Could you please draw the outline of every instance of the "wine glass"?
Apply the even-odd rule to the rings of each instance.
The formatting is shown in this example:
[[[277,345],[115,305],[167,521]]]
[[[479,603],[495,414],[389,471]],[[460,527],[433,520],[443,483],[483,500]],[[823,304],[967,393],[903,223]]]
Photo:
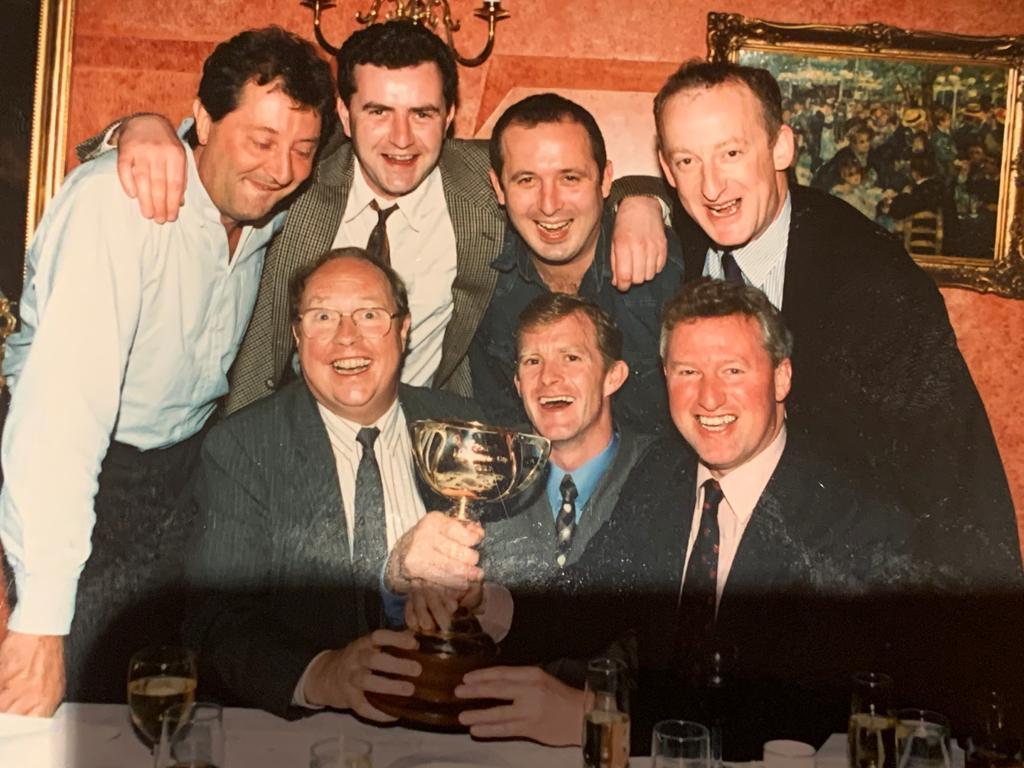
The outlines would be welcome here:
[[[897,714],[897,737],[899,753],[899,761],[898,768],[950,768],[950,724],[946,717],[937,712],[919,709],[901,709]]]
[[[175,704],[164,711],[161,721],[161,734],[155,755],[154,768],[225,768],[225,738],[221,706],[213,703]]]
[[[583,745],[583,768],[627,768],[629,759],[630,725],[628,699],[629,682],[626,665],[621,660],[609,658],[598,658],[589,662],[586,674],[584,716],[582,741]]]
[[[143,743],[152,750],[161,737],[162,717],[167,709],[177,704],[191,705],[194,699],[197,680],[195,653],[186,648],[171,646],[152,646],[139,651],[132,656],[128,672],[128,702],[133,726]]]
[[[849,765],[853,768],[897,768],[896,727],[896,717],[893,708],[893,681],[889,675],[878,673],[857,673],[853,679],[853,690],[848,731],[848,751]]]
[[[343,735],[339,737],[331,737],[314,743],[310,749],[310,768],[373,768],[371,760],[372,746],[370,742],[361,739],[351,738]]]
[[[657,723],[654,727],[651,744],[652,768],[710,768],[710,736],[708,728],[699,723],[681,720],[666,720]]]

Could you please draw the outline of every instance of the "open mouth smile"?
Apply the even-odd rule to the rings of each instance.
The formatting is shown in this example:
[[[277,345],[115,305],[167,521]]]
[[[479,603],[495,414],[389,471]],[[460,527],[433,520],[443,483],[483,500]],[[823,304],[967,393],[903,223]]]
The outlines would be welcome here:
[[[368,369],[372,362],[369,358],[356,357],[336,360],[331,364],[333,369],[337,372],[344,375],[351,375],[361,373]]]
[[[709,431],[716,432],[721,432],[737,420],[737,416],[730,414],[716,416],[710,416],[696,415],[695,418],[701,427]]]

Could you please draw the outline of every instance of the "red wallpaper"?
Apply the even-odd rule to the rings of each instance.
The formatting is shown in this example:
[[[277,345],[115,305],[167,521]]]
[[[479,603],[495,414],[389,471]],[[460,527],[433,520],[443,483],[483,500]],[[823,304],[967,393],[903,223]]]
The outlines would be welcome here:
[[[710,10],[735,12],[782,21],[848,24],[877,21],[899,26],[983,35],[1024,34],[1024,3],[966,3],[961,0],[780,0],[769,7],[752,0],[713,5],[687,0],[652,0],[614,3],[603,0],[503,0],[513,17],[501,23],[494,55],[481,67],[462,71],[461,105],[456,125],[458,135],[473,136],[513,86],[613,91],[652,92],[681,59],[705,56],[706,15]],[[95,132],[113,117],[139,110],[160,110],[176,117],[186,115],[193,97],[201,61],[217,41],[245,27],[275,23],[311,36],[311,12],[294,0],[187,0],[156,4],[149,0],[77,0],[73,81],[69,133],[73,141]],[[1024,364],[1020,353],[1024,330],[1024,303],[953,289],[943,291],[962,348],[986,404],[1014,492],[1019,521],[1024,525],[1024,421],[1017,416],[1024,411]],[[481,45],[483,24],[469,12],[480,0],[453,0],[454,15],[464,23],[456,43],[464,55],[473,55]],[[369,5],[368,0],[345,0],[325,14],[324,30],[330,40],[339,41],[355,27],[354,13]]]

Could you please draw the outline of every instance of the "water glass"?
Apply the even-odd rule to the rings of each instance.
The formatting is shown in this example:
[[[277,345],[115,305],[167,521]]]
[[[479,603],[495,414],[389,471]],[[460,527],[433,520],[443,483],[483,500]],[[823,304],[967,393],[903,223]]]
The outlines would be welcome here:
[[[902,709],[897,714],[897,738],[899,758],[899,768],[951,768],[950,751],[950,725],[948,719],[941,714],[933,711],[918,709]]]
[[[372,744],[364,740],[341,735],[337,737],[332,737],[315,742],[310,749],[310,768],[373,768],[371,759],[372,751]]]
[[[710,768],[710,736],[708,728],[699,723],[681,720],[666,720],[657,723],[653,730],[651,750],[652,760],[652,768]]]
[[[141,740],[151,749],[155,747],[161,736],[162,719],[165,712],[175,705],[189,705],[193,702],[197,683],[197,672],[195,655],[190,649],[174,646],[161,645],[148,647],[135,653],[130,660],[127,684],[128,702],[132,723]]]
[[[168,709],[163,715],[160,740],[156,752],[154,768],[225,768],[225,736],[222,709],[219,705],[211,703],[197,703],[189,705],[176,705]]]
[[[586,676],[583,733],[583,768],[626,768],[629,763],[630,731],[629,708],[629,678],[626,666],[621,660],[609,658],[599,658],[589,662]]]

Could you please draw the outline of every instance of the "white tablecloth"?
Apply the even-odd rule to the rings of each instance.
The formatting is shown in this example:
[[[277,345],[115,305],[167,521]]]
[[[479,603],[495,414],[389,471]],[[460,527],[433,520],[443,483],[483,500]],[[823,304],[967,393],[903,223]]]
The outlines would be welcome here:
[[[376,727],[362,723],[350,716],[326,711],[298,721],[287,721],[258,710],[229,708],[224,711],[227,737],[226,768],[307,768],[309,747],[320,739],[341,734],[370,741],[373,745],[373,768],[426,768],[434,765],[449,768],[579,768],[582,759],[579,748],[551,748],[524,741],[481,742],[463,734],[440,734],[395,727]],[[64,704],[53,719],[19,718],[0,714],[0,768],[152,768],[151,757],[133,733],[125,705]],[[845,734],[834,734],[818,751],[815,768],[846,768]],[[631,758],[631,768],[649,768],[649,758]]]

